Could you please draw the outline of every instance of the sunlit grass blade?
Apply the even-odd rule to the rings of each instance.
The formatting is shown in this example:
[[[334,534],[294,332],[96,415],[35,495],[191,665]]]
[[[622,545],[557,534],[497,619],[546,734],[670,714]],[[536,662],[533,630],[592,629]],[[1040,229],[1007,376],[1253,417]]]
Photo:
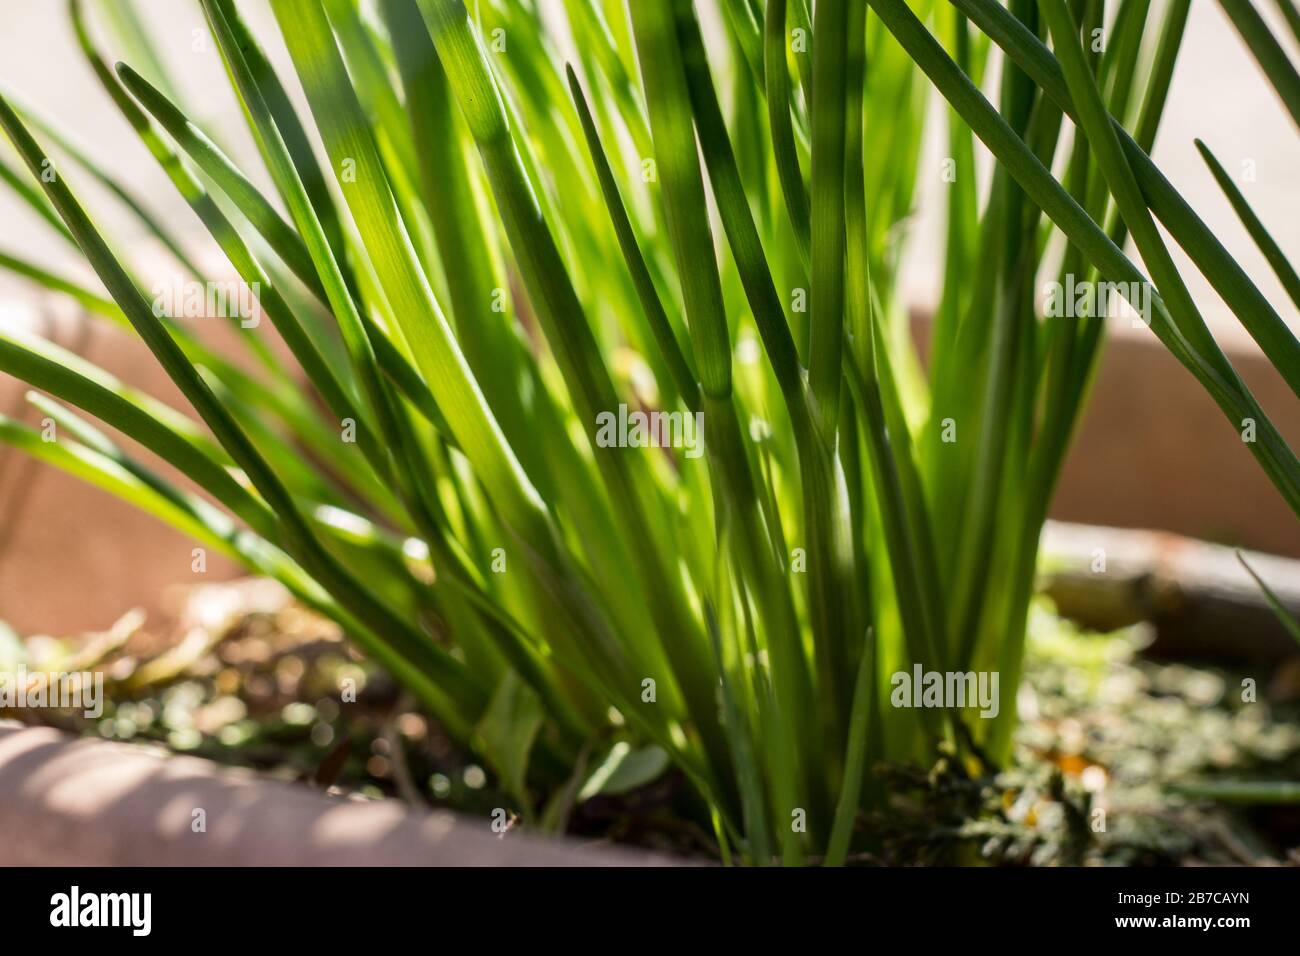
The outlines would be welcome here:
[[[234,204],[299,280],[303,281],[322,304],[329,304],[330,300],[306,244],[260,192],[209,139],[170,102],[127,65],[119,64],[118,70],[124,85],[200,168]],[[371,327],[368,337],[375,354],[375,362],[409,399],[415,408],[443,434],[451,438],[451,432],[435,400],[418,372],[382,332]],[[338,281],[346,286],[346,277],[340,266]],[[321,224],[322,241],[329,244]]]
[[[165,65],[162,54],[146,26],[135,0],[100,0],[97,4],[119,41],[123,44],[125,55],[153,79],[153,83],[163,89],[172,99],[178,95],[170,70]]]
[[[810,334],[809,381],[815,400],[819,426],[827,433],[834,433],[841,388],[844,286],[844,187],[845,107],[848,31],[847,0],[824,0],[813,6],[813,73],[811,114],[810,237]]]
[[[666,213],[701,383],[708,450],[720,473],[719,480],[729,517],[738,562],[767,609],[775,681],[782,687],[777,693],[802,702],[793,718],[805,722],[813,717],[802,651],[797,645],[787,581],[782,578],[757,506],[753,479],[733,405],[730,338],[700,170],[684,56],[690,52],[679,48],[677,22],[680,4],[633,4],[631,12]],[[792,349],[772,352],[773,365],[788,364]],[[811,748],[819,738],[803,729],[794,735]],[[816,771],[807,768],[812,781]]]
[[[844,680],[851,644],[844,635],[855,631],[858,609],[853,602],[855,574],[846,496],[829,428],[812,412],[789,327],[750,209],[709,70],[699,29],[686,3],[678,3],[678,32],[687,84],[711,188],[737,268],[790,419],[799,456],[808,552],[810,556],[809,599],[817,661],[830,709],[846,706],[850,692]],[[837,722],[826,718],[828,741],[835,748],[840,734],[831,727]]]
[[[399,617],[395,616],[355,581],[320,544],[279,479],[257,452],[178,347],[103,241],[66,184],[58,177],[44,184],[45,191],[108,290],[162,366],[278,516],[287,546],[311,573],[357,615],[392,633],[388,643],[367,644],[366,650],[418,686],[429,681],[418,668],[427,666],[443,683],[442,691],[468,710],[476,710],[484,701],[483,691],[461,665]],[[44,159],[43,152],[4,98],[0,98],[0,124],[35,175],[40,173]]]
[[[501,300],[508,284],[497,263],[499,257],[480,218],[479,204],[468,167],[464,139],[446,77],[415,0],[385,0],[382,8],[387,19],[406,97],[403,119],[409,123],[424,200],[447,285],[450,316],[462,348],[496,420],[533,482],[543,491],[549,488],[543,452],[535,441],[529,441],[534,410],[523,398],[532,385],[523,356],[524,349]]]
[[[868,0],[889,29],[1027,193],[1100,270],[1104,281],[1136,283],[1138,287],[1150,287],[1145,277],[1064,190],[957,67],[901,0]],[[1152,329],[1173,353],[1201,382],[1236,429],[1249,418],[1258,424],[1261,439],[1249,447],[1292,508],[1300,515],[1300,463],[1251,396],[1243,390],[1202,324],[1192,322],[1189,330],[1194,340],[1174,324],[1160,296],[1152,293]],[[1287,378],[1300,385],[1300,363],[1291,368],[1278,363]]]
[[[311,140],[299,117],[291,99],[265,52],[241,16],[237,5],[231,0],[217,0],[223,23],[237,44],[241,54],[239,62],[272,117],[323,231],[328,245],[351,289],[355,284],[346,256],[347,247],[340,218],[328,186],[328,179],[318,160]],[[273,163],[263,149],[261,141],[254,130],[254,137],[269,167]],[[227,60],[227,72],[233,71],[233,65]],[[283,197],[287,206],[289,197]]]
[[[1118,287],[1216,403],[1288,503],[1300,512],[1300,463],[1217,344],[1165,243],[1178,242],[1298,396],[1300,347],[1292,330],[1150,158],[1191,11],[1189,0],[560,0],[269,0],[270,19],[236,0],[198,2],[229,81],[187,105],[170,83],[152,28],[125,0],[88,20],[87,0],[69,0],[70,30],[103,87],[190,209],[159,217],[107,157],[0,98],[0,121],[27,168],[0,171],[24,221],[78,247],[103,286],[30,250],[12,230],[0,268],[143,340],[187,403],[164,404],[66,349],[22,331],[0,330],[0,373],[25,382],[45,434],[0,418],[0,440],[96,484],[287,589],[332,622],[473,760],[528,828],[591,827],[581,802],[637,786],[611,802],[657,828],[662,819],[729,865],[859,862],[896,849],[875,824],[893,810],[895,772],[937,767],[983,779],[1012,760],[1040,535],[1111,324],[1086,302],[1057,312],[1056,284]],[[1000,675],[999,708],[893,706],[897,677],[915,670]],[[72,194],[82,166],[178,255],[161,264],[114,240]],[[250,324],[209,337],[207,317],[233,318],[226,307],[166,309],[155,290],[170,284],[248,289],[283,341]],[[942,267],[927,363],[920,360],[913,291],[918,256]],[[199,126],[230,101],[243,112],[258,166]],[[1294,299],[1300,278],[1238,191],[1226,191]],[[1245,34],[1286,99],[1288,65],[1249,22]],[[938,242],[916,213],[938,195],[947,213]],[[98,25],[135,66],[112,69],[96,47]],[[211,276],[200,249],[226,256]],[[45,162],[61,141],[73,161]]]
[[[543,541],[549,534],[536,493],[528,484],[489,412],[414,255],[387,187],[382,164],[346,75],[325,16],[317,0],[278,0],[273,6],[278,16],[296,24],[287,37],[329,152],[342,170],[345,159],[355,164],[355,182],[345,195],[394,312],[426,382],[434,389],[442,410],[461,446],[475,462],[476,468],[498,495],[497,505],[529,540]]]
[[[1194,143],[1214,177],[1253,240],[1277,276],[1289,297],[1300,309],[1300,276],[1287,257],[1252,208],[1244,195],[1205,143],[1198,138]]]
[[[1142,103],[1138,122],[1134,134],[1134,139],[1142,151],[1148,153],[1152,150],[1171,84],[1176,60],[1180,48],[1191,6],[1191,0],[1172,0],[1166,11],[1151,72],[1146,98]]]
[[[294,274],[324,301],[325,296],[322,285],[303,242],[293,228],[224,153],[168,99],[127,64],[121,63],[116,68],[124,86],[154,118],[196,165],[230,200]]]
[[[173,230],[163,223],[160,217],[149,210],[146,203],[117,177],[108,173],[93,157],[90,149],[77,141],[68,133],[6,90],[0,90],[17,114],[49,140],[75,164],[99,182],[171,255],[190,275],[200,275],[201,271]],[[31,173],[36,178],[60,174],[59,168],[52,156],[45,156],[43,168]]]
[[[1251,0],[1219,0],[1219,6],[1232,24],[1271,83],[1283,105],[1300,129],[1300,74],[1255,7]]]
[[[1111,120],[1149,206],[1267,355],[1296,394],[1300,397],[1300,342],[1271,305],[1192,208],[1116,120]],[[1077,113],[1060,66],[1044,44],[994,0],[951,0],[997,43],[1071,119],[1076,119]]]
[[[189,477],[264,537],[278,536],[278,525],[261,500],[230,473],[230,460],[190,419],[131,388],[59,346],[36,337],[13,332],[0,332],[0,370],[28,382],[40,382],[43,390],[91,414],[134,439]]]
[[[599,412],[617,410],[618,401],[567,270],[529,186],[499,95],[470,28],[465,8],[458,0],[432,0],[421,5],[466,123],[476,141],[523,278],[588,437],[593,435]],[[658,631],[694,720],[715,764],[727,760],[712,689],[707,680],[707,648],[698,624],[686,615],[678,584],[663,565],[663,557],[648,547],[635,550]],[[650,544],[657,538],[648,525],[641,497],[626,454],[609,449],[597,450],[596,459],[613,504],[622,511],[632,539]],[[708,364],[697,349],[696,356],[708,392],[710,381],[704,367]]]
[[[790,81],[786,56],[787,42],[787,0],[768,0],[765,13],[764,38],[764,67],[765,91],[774,158],[797,249],[806,269],[810,261],[810,218],[807,189],[799,162],[791,113]]]
[[[580,117],[605,201],[630,273],[657,344],[673,377],[674,383],[688,408],[693,412],[699,410],[701,404],[699,383],[670,323],[641,251],[604,151],[589,108],[576,74],[569,67],[568,76],[574,102]]]
[[[111,300],[79,283],[51,272],[31,260],[0,251],[0,267],[32,281],[49,290],[69,296],[89,312],[101,315],[118,325],[129,325],[119,307]]]

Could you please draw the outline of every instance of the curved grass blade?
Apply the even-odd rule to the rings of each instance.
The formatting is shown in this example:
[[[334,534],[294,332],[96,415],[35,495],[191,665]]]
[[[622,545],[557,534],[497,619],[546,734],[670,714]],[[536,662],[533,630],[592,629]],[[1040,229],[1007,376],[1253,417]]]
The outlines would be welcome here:
[[[1283,16],[1297,41],[1300,42],[1300,10],[1292,0],[1274,0],[1275,4]]]
[[[306,244],[254,185],[249,181],[205,134],[159,92],[124,63],[117,67],[122,82],[196,164],[227,196],[299,280],[303,282],[322,304],[328,304],[330,300]],[[412,403],[413,407],[443,435],[454,441],[451,430],[421,375],[383,332],[363,316],[359,316],[374,351],[377,364]],[[340,279],[346,287],[347,277],[339,267]]]
[[[1135,283],[1140,287],[1148,287],[1146,278],[1063,189],[971,83],[901,0],[868,0],[889,29],[1026,192],[1099,269],[1105,281]],[[1152,293],[1152,329],[1177,358],[1198,378],[1236,429],[1247,419],[1256,421],[1261,437],[1249,447],[1292,508],[1300,515],[1300,463],[1251,395],[1242,387],[1216,346],[1208,356],[1201,351],[1209,332],[1198,335],[1195,345],[1173,321],[1161,297]],[[1300,386],[1300,363],[1291,370],[1277,359],[1281,371]]]
[[[1142,151],[1148,153],[1152,150],[1172,79],[1173,71],[1191,7],[1191,0],[1172,0],[1166,12],[1147,88],[1147,94],[1142,106],[1134,134],[1134,139]]]
[[[865,766],[869,725],[878,719],[873,712],[875,654],[873,633],[868,632],[864,641],[855,683],[850,714],[844,778],[836,807],[835,818],[824,863],[828,867],[842,867],[848,850],[857,814]]]
[[[222,21],[240,51],[239,62],[271,115],[313,210],[326,237],[326,241],[350,290],[356,295],[356,280],[349,268],[347,256],[348,247],[339,214],[329,190],[327,177],[320,165],[310,139],[286,90],[261,46],[242,18],[233,0],[213,0],[221,11]],[[262,156],[270,168],[271,161],[264,151]],[[227,57],[227,70],[233,74],[233,67]],[[261,140],[254,131],[254,138],[261,150]],[[218,42],[218,47],[224,51],[229,49]]]
[[[810,328],[809,379],[820,427],[828,435],[834,434],[842,383],[845,224],[844,219],[845,163],[845,125],[847,86],[848,0],[818,0],[813,9],[813,65],[811,127],[812,151],[810,185]]]
[[[230,458],[206,437],[189,418],[129,387],[74,354],[46,340],[10,331],[0,331],[0,369],[27,383],[39,383],[39,388],[85,411],[144,445],[205,489],[262,536],[274,540],[278,534],[277,522],[260,499],[232,475]]]
[[[525,476],[491,415],[415,257],[414,249],[402,228],[381,161],[347,77],[319,0],[275,0],[274,11],[289,28],[284,32],[328,151],[342,170],[345,159],[355,163],[355,178],[345,196],[390,304],[426,382],[431,386],[460,446],[471,457],[480,476],[496,494],[495,504],[530,542],[546,542],[550,533],[541,501]]]
[[[231,523],[228,518],[196,497],[178,489],[125,456],[100,434],[97,439],[98,450],[68,439],[47,443],[39,433],[0,415],[0,440],[106,491],[161,520],[200,543],[245,564],[251,571],[272,577],[286,586],[304,604],[337,621],[348,635],[363,647],[382,644],[382,639],[336,603],[322,588],[283,552]],[[452,701],[427,679],[404,668],[393,672],[413,681],[411,688],[439,720],[445,720],[448,731],[461,740],[468,741],[471,728]],[[78,431],[87,438],[96,435],[83,421]]]
[[[67,133],[33,109],[22,104],[20,100],[7,90],[0,90],[0,94],[10,103],[12,109],[72,160],[75,164],[97,180],[172,256],[191,276],[200,276],[202,272],[170,229],[164,226],[159,217],[149,211],[145,203],[118,179],[108,173],[93,159],[91,151],[78,143]],[[53,170],[55,175],[60,175],[57,165],[51,157],[44,157],[48,166],[31,174],[39,179],[46,170]]]
[[[1270,234],[1230,176],[1202,140],[1196,138],[1195,145],[1222,190],[1253,240],[1277,276],[1293,303],[1300,309],[1300,277],[1280,247]]]
[[[59,218],[40,190],[33,186],[24,175],[14,169],[0,156],[0,180],[10,187],[29,207],[67,242],[75,247],[75,240]]]
[[[593,118],[577,77],[571,67],[566,67],[572,96],[587,139],[588,147],[619,243],[651,330],[673,378],[673,382],[688,408],[693,412],[700,410],[701,400],[699,383],[669,321],[648,269],[599,138]]]
[[[810,217],[807,189],[799,162],[791,113],[790,80],[786,55],[787,0],[768,0],[765,14],[764,37],[764,68],[765,92],[775,165],[793,231],[796,247],[806,270],[810,262]]]
[[[339,379],[304,327],[233,225],[220,210],[201,184],[185,167],[175,152],[163,142],[150,120],[129,97],[116,77],[100,59],[83,30],[79,29],[85,51],[101,82],[184,198],[209,231],[238,273],[255,295],[310,381],[340,422],[351,420],[357,425],[357,445],[377,475],[387,478],[391,467],[378,442],[378,436],[367,411],[358,405],[349,387]],[[353,466],[350,457],[342,460],[347,473],[364,485],[369,478]],[[279,362],[269,360],[272,371],[279,370]],[[129,68],[122,67],[122,73],[129,74]]]
[[[1234,418],[1233,426],[1244,427],[1255,418],[1256,403],[1210,334],[1159,233],[1087,66],[1073,17],[1062,0],[1039,0],[1039,6],[1049,24],[1059,59],[1089,143],[1127,225],[1163,297],[1167,298],[1176,331],[1182,333],[1207,362],[1213,365],[1235,394],[1236,406],[1245,410],[1241,418]],[[1280,437],[1276,436],[1281,467],[1293,473],[1300,473],[1300,465]]]
[[[1300,397],[1300,341],[1210,230],[1121,125],[1111,120],[1150,208],[1186,252],[1296,393]],[[1041,41],[994,0],[950,0],[999,45],[1070,118],[1077,121],[1077,112],[1059,64]]]
[[[839,722],[832,715],[849,706],[850,692],[842,678],[847,675],[849,647],[844,635],[855,631],[859,611],[851,597],[856,593],[847,498],[842,470],[833,451],[833,432],[813,414],[799,367],[796,349],[746,197],[707,63],[703,41],[688,3],[678,2],[678,33],[691,103],[715,201],[758,328],[791,420],[800,466],[808,552],[810,556],[809,601],[820,680],[823,686],[824,732],[832,748],[838,746]],[[765,516],[772,527],[778,519],[773,512]]]
[[[279,518],[285,541],[294,557],[353,613],[389,633],[388,640],[377,643],[363,642],[363,648],[403,677],[411,680],[414,687],[431,686],[424,667],[442,684],[443,691],[468,712],[477,712],[484,705],[486,694],[461,664],[387,608],[349,576],[317,539],[278,477],[256,450],[187,359],[104,242],[62,178],[44,183],[45,191],[108,290],[147,345],[235,462],[239,464]],[[35,175],[42,167],[44,155],[6,99],[0,96],[0,124]]]
[[[130,326],[120,308],[111,300],[71,280],[57,275],[27,259],[0,251],[0,267],[30,280],[52,291],[68,295],[88,311],[103,316],[118,325]]]
[[[1250,0],[1219,0],[1219,5],[1238,33],[1273,86],[1283,105],[1300,128],[1300,75],[1284,50]]]
[[[406,96],[406,106],[423,196],[447,282],[451,317],[467,360],[501,429],[531,480],[547,500],[553,499],[543,451],[533,439],[537,412],[523,399],[535,385],[526,366],[525,350],[507,313],[494,310],[493,304],[509,284],[496,265],[498,257],[482,221],[466,161],[463,136],[455,121],[456,115],[447,80],[415,0],[384,0],[383,6]]]
[[[1300,622],[1286,607],[1278,596],[1248,563],[1240,550],[1236,552],[1239,561],[1260,588],[1274,614],[1296,641],[1300,644]]]
[[[145,72],[151,75],[154,83],[164,90],[173,98],[177,97],[176,87],[158,49],[144,23],[136,6],[135,0],[101,0],[98,4],[113,31],[126,48],[128,58],[143,65]]]
[[[520,270],[589,440],[600,412],[618,408],[614,389],[568,272],[530,186],[510,130],[502,100],[473,33],[464,5],[458,0],[428,0],[421,5],[452,89],[478,147]],[[664,565],[665,558],[652,546],[632,550],[659,634],[693,718],[714,767],[725,767],[728,754],[718,720],[714,690],[708,677],[707,648],[696,622],[685,609],[679,583]],[[657,539],[649,524],[629,456],[614,450],[598,450],[596,459],[613,505],[622,513],[630,540],[652,545]],[[724,324],[722,344],[726,357],[711,353],[712,364],[696,352],[707,392],[728,357]]]

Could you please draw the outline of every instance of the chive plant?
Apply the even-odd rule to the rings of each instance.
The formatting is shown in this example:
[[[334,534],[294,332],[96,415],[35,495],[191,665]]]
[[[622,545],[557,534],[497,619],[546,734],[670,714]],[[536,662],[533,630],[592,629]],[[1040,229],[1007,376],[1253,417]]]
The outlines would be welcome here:
[[[110,491],[286,587],[392,673],[459,742],[485,758],[527,823],[560,830],[577,795],[652,780],[671,763],[690,785],[686,812],[711,825],[725,860],[839,863],[872,840],[860,813],[886,798],[873,767],[881,761],[949,761],[974,773],[1007,760],[1040,529],[1105,336],[1096,295],[1065,315],[1041,315],[1044,283],[1122,288],[1162,342],[1206,388],[1289,504],[1300,512],[1300,464],[1215,342],[1169,254],[1166,235],[1183,248],[1293,388],[1300,386],[1300,348],[1288,326],[1150,159],[1191,1],[997,0],[481,0],[469,12],[460,0],[269,0],[279,35],[256,37],[234,0],[199,0],[263,168],[241,167],[181,99],[137,10],[118,0],[105,24],[129,61],[110,65],[78,0],[70,2],[72,29],[109,102],[135,130],[283,341],[233,316],[242,353],[223,354],[187,319],[150,300],[160,276],[144,275],[77,197],[85,182],[104,184],[173,255],[162,285],[208,284],[178,223],[163,219],[70,134],[5,92],[0,117],[18,162],[0,158],[0,178],[93,266],[103,288],[84,287],[9,248],[0,263],[141,337],[191,406],[173,409],[46,340],[0,332],[0,369],[29,383],[58,440],[4,417],[0,439]],[[913,346],[898,280],[919,181],[934,176],[945,186],[942,290],[924,362]],[[1000,674],[996,705],[898,706],[899,677],[914,672]],[[1297,113],[1295,69],[1248,1],[1223,4],[1283,101]],[[1211,168],[1293,298],[1296,272],[1205,146]],[[940,170],[921,165],[931,89],[947,101],[937,120],[949,152]],[[191,489],[167,480],[89,418],[129,438],[190,479]],[[284,45],[293,76],[277,72],[263,42]],[[991,177],[976,175],[980,151],[993,155]]]

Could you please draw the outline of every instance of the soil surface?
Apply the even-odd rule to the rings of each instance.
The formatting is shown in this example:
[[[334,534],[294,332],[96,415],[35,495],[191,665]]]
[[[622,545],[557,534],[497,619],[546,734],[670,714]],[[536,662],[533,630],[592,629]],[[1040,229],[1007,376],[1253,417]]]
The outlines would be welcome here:
[[[873,845],[853,861],[868,864],[1117,865],[1300,864],[1300,806],[1259,785],[1300,781],[1300,658],[1262,673],[1147,660],[1140,654],[1148,636],[1142,625],[1108,635],[1083,632],[1056,616],[1045,601],[1034,609],[1019,708],[1021,718],[1012,766],[974,776],[944,759],[932,766],[877,766],[874,770],[889,794],[887,809],[858,821]],[[274,583],[246,581],[196,589],[178,626],[160,634],[139,615],[127,615],[107,633],[65,640],[0,633],[0,667],[32,671],[100,670],[105,676],[105,712],[93,721],[73,712],[27,710],[3,714],[110,739],[159,741],[172,749],[357,796],[392,797],[484,815],[511,802],[496,787],[490,769],[475,762],[415,708],[388,675],[353,654],[333,624],[295,606]],[[566,832],[598,842],[615,841],[702,858],[718,859],[712,833],[691,821],[685,782],[670,769],[633,788],[573,802],[564,821]],[[1251,788],[1225,794],[1222,783],[1250,780]]]

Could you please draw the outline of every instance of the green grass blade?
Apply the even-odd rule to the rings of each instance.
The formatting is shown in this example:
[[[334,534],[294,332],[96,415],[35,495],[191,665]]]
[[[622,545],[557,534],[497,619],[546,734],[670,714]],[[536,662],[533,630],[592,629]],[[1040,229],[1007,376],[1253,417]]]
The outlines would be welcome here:
[[[140,64],[145,73],[153,77],[154,84],[165,90],[170,97],[177,98],[176,87],[159,51],[144,23],[134,0],[100,0],[98,5],[115,34],[124,46],[127,58]]]
[[[73,163],[94,177],[172,256],[191,275],[198,276],[202,273],[173,231],[165,226],[159,217],[150,211],[144,201],[128,188],[116,177],[106,172],[94,159],[91,149],[78,143],[73,137],[32,108],[21,105],[19,100],[7,91],[2,91],[5,98],[10,101],[13,109],[71,159]],[[51,157],[45,157],[49,167],[58,176],[58,166]],[[45,170],[32,173],[38,179]]]
[[[1147,280],[1058,183],[970,82],[901,0],[868,0],[889,29],[1026,192],[1099,269],[1104,281],[1146,284]],[[1206,355],[1192,341],[1174,324],[1162,299],[1153,293],[1152,328],[1174,355],[1199,379],[1236,429],[1247,419],[1254,419],[1262,436],[1249,447],[1293,510],[1300,514],[1300,464],[1263,411],[1233,377],[1225,376],[1223,353]],[[1283,374],[1300,386],[1300,362],[1292,367],[1275,358]]]
[[[866,758],[868,726],[875,718],[871,711],[875,675],[873,671],[876,655],[870,650],[874,642],[874,636],[869,632],[864,642],[853,693],[843,782],[836,807],[835,818],[824,863],[828,867],[842,866],[848,850],[858,810]]]
[[[348,248],[340,218],[328,185],[328,178],[317,159],[315,151],[290,97],[261,46],[242,18],[233,0],[214,0],[222,14],[222,21],[240,51],[239,62],[272,117],[323,231],[330,249],[351,290],[355,290],[355,280],[349,269],[346,252]],[[262,142],[254,130],[254,138],[261,148]],[[263,158],[271,166],[271,159],[263,151]],[[233,67],[227,58],[227,70]],[[229,49],[218,42],[223,51]]]
[[[853,601],[856,580],[844,482],[829,433],[818,432],[811,413],[795,347],[761,241],[751,213],[707,63],[703,40],[687,3],[678,2],[678,32],[689,93],[712,190],[741,280],[789,415],[798,449],[803,490],[809,571],[809,601],[817,659],[823,686],[825,732],[832,748],[838,746],[839,722],[832,717],[839,703],[847,707],[851,694],[845,683],[849,645],[844,635],[856,631],[857,609]],[[779,518],[773,510],[766,518],[771,526]]]
[[[765,91],[774,159],[796,246],[805,269],[810,264],[810,218],[808,194],[798,157],[791,110],[791,88],[786,55],[787,43],[787,0],[768,0],[765,14],[764,37],[764,69]]]
[[[1153,147],[1171,83],[1175,64],[1190,11],[1191,0],[1172,0],[1166,12],[1147,88],[1147,95],[1143,102],[1133,138],[1143,152],[1150,153]]]
[[[771,629],[771,650],[779,698],[812,704],[801,649],[794,645],[794,617],[787,582],[776,564],[768,529],[763,528],[751,471],[733,406],[729,333],[704,194],[685,63],[678,35],[676,4],[633,4],[629,7],[640,63],[664,204],[702,387],[708,452],[720,471],[719,481],[731,513],[732,545],[751,586],[767,605],[766,626]],[[792,719],[808,721],[813,712],[791,703]],[[812,748],[820,738],[805,729],[795,736]]]
[[[1111,120],[1151,210],[1155,213],[1281,373],[1296,394],[1300,397],[1300,341],[1211,231],[1119,123]],[[997,43],[1072,120],[1078,115],[1059,64],[1042,42],[994,0],[951,0]]]
[[[1151,0],[1121,0],[1115,19],[1109,30],[1100,66],[1098,83],[1105,92],[1104,98],[1109,112],[1122,121],[1127,117],[1129,104],[1140,63],[1141,44]]]
[[[1278,596],[1248,563],[1239,549],[1237,555],[1239,561],[1260,588],[1274,614],[1296,641],[1300,644],[1300,622],[1286,607]]]
[[[247,178],[184,114],[128,66],[121,64],[118,69],[123,83],[195,163],[225,194],[263,237],[277,255],[322,303],[334,302],[347,323],[346,315],[356,311],[351,306],[341,306],[347,282],[346,276],[336,262],[323,268],[338,275],[334,300],[326,292],[312,256],[303,240]],[[365,330],[380,368],[408,398],[414,407],[444,435],[451,437],[452,433],[421,375],[383,333],[370,323]],[[324,227],[317,218],[315,229],[309,226],[303,231],[319,235],[326,248],[330,246]],[[293,192],[286,178],[284,190]],[[282,167],[287,178],[290,164]],[[356,322],[365,322],[359,315]]]
[[[134,439],[194,481],[264,537],[274,540],[278,535],[277,523],[264,504],[231,474],[229,458],[185,416],[127,386],[72,353],[42,339],[13,332],[0,332],[0,370],[32,384],[68,403],[82,409]]]
[[[149,483],[123,464],[68,437],[46,442],[42,433],[0,414],[0,441],[24,452],[37,460],[50,464],[106,491],[137,508],[160,519],[183,533],[232,557],[234,553],[230,540],[237,530],[232,522],[226,522],[226,534],[213,536],[192,511],[203,504],[198,499],[174,489],[169,495],[161,483]]]
[[[1203,159],[1251,237],[1281,282],[1290,299],[1300,309],[1300,277],[1280,247],[1270,234],[1241,191],[1204,142],[1197,138],[1195,144]]]
[[[318,0],[275,0],[276,17],[293,26],[284,33],[328,151],[339,170],[355,162],[355,182],[350,182],[345,197],[387,296],[424,379],[429,384],[460,445],[470,455],[479,474],[497,496],[496,503],[512,524],[532,542],[545,541],[549,535],[541,501],[527,480],[488,409],[415,256],[415,252],[402,226],[378,153]]]
[[[1174,793],[1193,800],[1208,800],[1240,807],[1261,806],[1280,806],[1300,804],[1300,783],[1287,781],[1209,781],[1202,782],[1170,784],[1168,789]]]
[[[1292,0],[1274,0],[1275,4],[1283,16],[1297,41],[1300,42],[1300,10]]]
[[[385,0],[382,8],[389,23],[395,53],[406,94],[406,106],[423,189],[423,196],[447,282],[451,317],[468,362],[498,423],[529,476],[543,494],[549,489],[544,454],[532,437],[536,412],[523,399],[534,385],[525,366],[524,348],[508,315],[492,305],[509,284],[495,264],[499,256],[491,245],[479,209],[466,160],[464,137],[456,122],[456,108],[434,46],[415,0]]]
[[[677,40],[673,2],[647,4],[631,3],[629,8],[640,61],[655,154],[671,242],[675,253],[701,387],[706,396],[725,399],[731,395],[731,353],[729,333],[699,164],[681,49]]]
[[[119,63],[117,68],[121,82],[208,178],[223,192],[294,274],[323,301],[325,293],[303,241],[274,207],[207,135],[164,95],[128,65]]]
[[[591,112],[576,75],[570,66],[567,74],[574,102],[586,136],[589,150],[620,246],[653,334],[673,378],[673,382],[688,408],[693,412],[699,410],[701,402],[699,384],[667,316],[639,245],[601,143]]]
[[[517,148],[511,136],[504,107],[471,29],[465,7],[457,0],[435,0],[421,5],[465,121],[476,141],[522,276],[574,401],[583,429],[592,442],[598,413],[618,408],[617,398],[566,267],[530,187]],[[638,547],[632,555],[640,567],[660,637],[680,679],[688,683],[681,688],[715,765],[726,761],[707,664],[707,647],[697,624],[686,615],[678,585],[663,565],[663,555]],[[627,455],[616,449],[597,449],[596,459],[613,504],[622,512],[631,539],[648,543],[655,542]]]
[[[678,34],[685,80],[712,191],[724,229],[773,372],[794,425],[797,438],[811,442],[807,397],[795,343],[752,215],[708,65],[703,40],[688,3],[678,0]],[[694,241],[685,249],[685,255],[701,247]],[[688,200],[693,190],[686,191]]]
[[[360,587],[319,543],[283,485],[187,359],[104,242],[67,185],[58,177],[44,184],[46,194],[76,238],[100,279],[169,375],[280,519],[286,543],[308,570],[351,611],[392,634],[389,642],[365,646],[367,651],[418,686],[429,682],[417,668],[427,666],[442,684],[446,693],[468,710],[481,709],[486,695],[461,665]],[[0,96],[0,124],[35,175],[41,170],[45,155],[6,100]]]
[[[26,173],[20,173],[12,167],[0,156],[0,179],[64,240],[75,247],[75,241],[44,196],[26,177]]]
[[[752,741],[737,699],[738,693],[732,676],[724,661],[719,626],[711,605],[706,605],[705,614],[706,628],[712,648],[715,668],[720,677],[724,719],[734,767],[740,786],[745,831],[750,843],[751,856],[758,866],[767,866],[771,859],[767,814],[762,795],[762,788],[754,755]],[[730,600],[730,584],[725,581],[720,585],[719,598]],[[725,544],[721,544],[719,554],[725,556]]]
[[[1284,50],[1250,0],[1219,0],[1219,5],[1242,39],[1274,88],[1283,105],[1300,128],[1300,75]]]
[[[0,251],[0,267],[32,281],[52,291],[70,296],[87,311],[103,316],[119,326],[130,327],[122,311],[113,301],[78,283],[55,274],[28,259]]]
[[[848,27],[847,0],[819,0],[813,11],[813,72],[811,117],[812,151],[810,186],[810,334],[809,381],[816,403],[819,425],[828,435],[834,433],[842,382],[844,275],[845,104],[846,96]]]

